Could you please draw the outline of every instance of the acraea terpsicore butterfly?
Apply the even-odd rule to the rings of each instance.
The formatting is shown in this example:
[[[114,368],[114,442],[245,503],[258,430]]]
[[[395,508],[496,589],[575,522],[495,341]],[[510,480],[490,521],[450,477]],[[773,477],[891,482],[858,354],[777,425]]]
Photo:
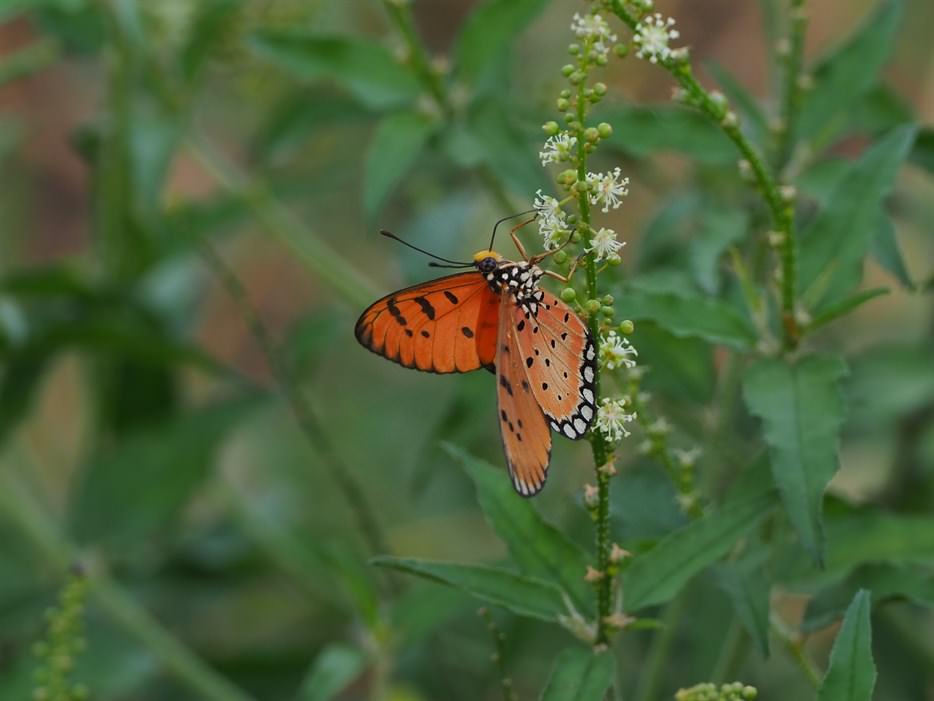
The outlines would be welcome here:
[[[365,310],[355,325],[355,337],[365,348],[403,366],[433,373],[469,372],[483,367],[495,372],[500,432],[512,483],[519,494],[530,497],[541,490],[546,480],[551,450],[551,429],[575,441],[585,435],[596,414],[594,390],[595,348],[587,326],[565,303],[538,285],[543,274],[563,277],[536,266],[547,253],[528,258],[513,230],[513,239],[524,259],[519,262],[509,261],[493,250],[482,250],[473,255],[473,262],[440,267],[471,267],[475,269],[432,280],[388,294]]]

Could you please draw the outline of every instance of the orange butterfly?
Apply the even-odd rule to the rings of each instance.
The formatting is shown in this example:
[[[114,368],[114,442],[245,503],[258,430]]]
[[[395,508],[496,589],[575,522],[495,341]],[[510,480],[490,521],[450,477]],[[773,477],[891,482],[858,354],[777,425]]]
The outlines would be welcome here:
[[[405,367],[436,373],[468,372],[484,367],[496,373],[501,439],[514,488],[522,496],[533,496],[544,487],[550,458],[552,429],[575,441],[585,435],[596,414],[594,389],[595,347],[587,327],[568,305],[538,286],[543,274],[567,281],[567,277],[541,269],[536,265],[550,253],[528,257],[515,232],[532,219],[514,228],[511,235],[524,261],[511,262],[492,250],[477,251],[471,264],[439,259],[455,265],[435,267],[472,267],[476,270],[443,277],[394,292],[367,307],[355,325],[355,337],[365,348]],[[380,232],[414,248],[388,232]]]

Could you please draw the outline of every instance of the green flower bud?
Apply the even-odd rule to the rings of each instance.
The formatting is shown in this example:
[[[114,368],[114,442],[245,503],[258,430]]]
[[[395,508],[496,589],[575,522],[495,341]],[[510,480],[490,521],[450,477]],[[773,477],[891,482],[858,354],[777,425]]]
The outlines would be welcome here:
[[[596,82],[593,87],[593,93],[601,97],[605,95],[608,89],[605,83],[600,82]]]
[[[628,319],[621,322],[618,327],[620,332],[624,335],[631,335],[635,331],[634,323]]]
[[[571,97],[571,91],[567,89],[562,89],[559,94],[559,97],[567,99]]]
[[[577,244],[579,244],[581,240],[581,235],[579,231],[574,231],[572,234],[570,239],[572,243]]]
[[[577,174],[576,170],[572,169],[566,169],[560,173],[557,177],[557,182],[561,184],[573,184],[576,180]]]
[[[607,264],[613,267],[620,265],[622,261],[620,256],[616,254],[613,254],[607,257]]]
[[[569,54],[573,56],[577,56],[580,52],[580,47],[577,43],[572,43],[568,45],[568,50]]]
[[[598,132],[601,138],[607,138],[612,135],[613,131],[612,127],[609,123],[601,122],[597,127]]]
[[[567,98],[561,97],[556,102],[557,109],[562,112],[566,112],[569,108],[570,104]]]
[[[559,250],[554,253],[552,257],[555,262],[560,265],[565,263],[567,261],[568,257],[567,253],[563,250]]]
[[[579,71],[573,71],[568,77],[569,82],[573,85],[578,85],[585,80],[586,76],[583,72]]]
[[[560,297],[564,302],[569,303],[573,302],[576,298],[576,290],[572,287],[568,287],[561,290]]]
[[[614,46],[614,52],[618,57],[622,58],[628,55],[629,49],[628,45],[623,43],[619,43]]]
[[[545,134],[549,136],[555,135],[559,130],[559,126],[556,121],[551,120],[543,124],[542,128]]]
[[[611,305],[614,303],[614,299],[612,295],[610,294],[606,294],[602,299],[603,304],[606,305]]]
[[[584,135],[587,141],[591,143],[595,143],[599,140],[600,136],[598,129],[594,127],[590,127],[585,130]]]
[[[601,307],[601,312],[605,317],[612,318],[615,313],[615,309],[613,306],[605,305]]]
[[[596,313],[601,310],[601,305],[599,300],[594,299],[590,299],[585,303],[584,307],[590,314]]]
[[[575,67],[571,64],[567,64],[562,67],[561,72],[565,77],[569,77],[575,71]]]
[[[608,61],[607,57],[602,54],[598,54],[595,59],[595,63],[599,66],[603,66],[607,65]]]

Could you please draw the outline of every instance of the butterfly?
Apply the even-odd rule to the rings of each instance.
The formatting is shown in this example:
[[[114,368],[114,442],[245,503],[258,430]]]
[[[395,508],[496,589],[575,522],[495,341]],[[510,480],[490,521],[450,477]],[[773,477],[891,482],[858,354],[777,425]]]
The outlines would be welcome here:
[[[509,261],[491,248],[476,252],[470,263],[460,263],[425,252],[385,231],[381,233],[451,265],[432,264],[436,267],[469,267],[473,270],[442,277],[394,292],[373,303],[363,312],[355,326],[355,337],[365,348],[405,367],[433,373],[461,373],[485,368],[495,373],[500,433],[511,480],[516,492],[525,497],[536,495],[545,485],[551,454],[551,430],[575,441],[586,434],[596,414],[594,380],[596,372],[595,346],[587,326],[569,306],[539,285],[545,274],[566,281],[570,278],[541,268],[536,264],[554,251],[528,257],[515,232],[530,220],[514,228],[510,234],[523,260]]]

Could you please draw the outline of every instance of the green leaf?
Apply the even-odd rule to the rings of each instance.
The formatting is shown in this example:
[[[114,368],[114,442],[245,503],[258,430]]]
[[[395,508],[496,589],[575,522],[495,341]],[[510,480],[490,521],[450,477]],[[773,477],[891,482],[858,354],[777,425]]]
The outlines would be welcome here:
[[[331,79],[346,89],[364,104],[378,109],[402,105],[412,102],[419,94],[419,86],[412,73],[398,63],[389,51],[375,42],[344,37],[326,36],[299,30],[265,30],[253,34],[249,43],[257,55],[278,65],[307,80]]]
[[[756,333],[749,321],[728,304],[714,298],[704,297],[691,297],[669,293],[645,291],[631,288],[624,291],[615,303],[620,317],[638,321],[651,320],[677,337],[693,337],[743,350],[751,349],[756,344]]]
[[[455,52],[455,64],[461,77],[471,84],[481,83],[490,72],[502,70],[503,56],[514,42],[516,37],[546,6],[548,0],[487,0],[474,9],[465,22]]]
[[[577,646],[563,650],[557,657],[546,687],[541,697],[541,701],[602,701],[611,685],[615,674],[615,659],[609,651],[595,653],[590,649]]]
[[[896,236],[895,228],[890,218],[881,211],[878,218],[874,236],[871,243],[871,253],[877,262],[897,279],[905,289],[914,290],[915,286],[901,252]]]
[[[170,525],[172,519],[207,478],[213,466],[213,458],[226,435],[256,405],[257,397],[249,396],[201,409],[157,426],[133,432],[114,446],[101,452],[85,467],[74,490],[70,516],[75,535],[82,543],[99,542],[118,547],[130,547],[145,538],[152,537]]]
[[[477,100],[470,110],[464,138],[471,149],[475,149],[480,157],[479,162],[485,162],[494,173],[514,191],[527,198],[538,189],[548,188],[548,181],[543,170],[535,159],[536,148],[532,139],[515,124],[511,115],[501,100]]]
[[[769,492],[759,494],[748,499],[731,501],[668,535],[649,551],[636,557],[623,575],[624,606],[628,612],[634,612],[646,607],[664,603],[676,596],[689,580],[725,555],[733,546],[767,516],[776,503],[775,495]]]
[[[583,580],[589,560],[586,554],[554,527],[543,520],[531,502],[516,494],[503,470],[497,469],[451,445],[446,445],[446,450],[459,461],[476,486],[478,499],[487,521],[509,548],[512,557],[522,573],[553,583],[568,595],[578,611],[590,611],[593,607],[593,589]]]
[[[874,288],[856,293],[828,306],[806,324],[806,329],[808,333],[836,319],[845,315],[869,301],[890,292],[889,288]]]
[[[869,425],[876,425],[913,412],[925,406],[934,394],[934,365],[929,361],[934,355],[934,347],[929,343],[902,343],[884,345],[869,350],[855,357],[851,364],[852,369],[847,391],[854,423]]]
[[[698,229],[690,239],[689,250],[691,269],[699,287],[708,294],[715,295],[720,291],[720,259],[728,247],[741,240],[747,231],[748,223],[747,215],[743,211],[713,209],[704,213]]]
[[[901,14],[901,3],[894,0],[883,0],[878,8],[846,42],[820,61],[813,73],[815,88],[809,92],[802,106],[797,125],[798,135],[809,141],[821,141],[847,118],[851,106],[857,102],[876,84],[878,77],[892,50]]]
[[[917,131],[913,125],[906,125],[895,129],[877,142],[861,156],[836,186],[824,207],[802,234],[800,243],[799,266],[799,285],[815,306],[821,300],[830,297],[832,301],[848,293],[859,281],[863,259],[870,246],[877,222],[877,213],[883,199],[891,189],[898,169],[907,155]]]
[[[934,127],[925,127],[920,130],[909,158],[912,163],[926,170],[931,174],[934,174]]]
[[[802,630],[811,631],[827,626],[842,615],[852,597],[862,588],[871,591],[873,604],[891,600],[908,600],[919,605],[934,607],[934,572],[928,567],[923,567],[885,563],[873,563],[856,568],[844,581],[828,585],[809,600],[802,624]]]
[[[182,72],[188,82],[192,83],[201,73],[211,54],[229,35],[234,28],[243,0],[209,0],[198,4],[185,44],[181,49],[180,62]]]
[[[372,565],[390,568],[451,586],[483,601],[504,607],[518,615],[553,622],[567,613],[560,591],[550,583],[518,574],[508,570],[484,566],[382,556],[370,560]]]
[[[834,642],[830,657],[829,666],[818,694],[819,701],[871,701],[876,679],[876,669],[872,656],[871,643],[870,596],[867,591],[861,589],[854,597],[847,611],[841,628]]]
[[[769,657],[770,605],[771,582],[765,564],[766,552],[762,551],[738,561],[725,563],[717,568],[716,573],[718,585],[728,594],[736,615],[763,657]]]
[[[381,121],[374,134],[366,155],[364,183],[364,210],[370,218],[375,215],[391,192],[416,162],[429,138],[437,126],[435,122],[426,116],[412,112],[399,112],[386,117]]]
[[[744,381],[743,394],[749,411],[762,420],[765,441],[768,447],[773,477],[780,491],[785,509],[804,546],[818,562],[822,561],[824,545],[821,518],[823,492],[838,468],[839,431],[843,420],[843,405],[838,386],[846,371],[845,362],[837,356],[810,356],[790,365],[775,359],[763,359],[748,368]]]
[[[325,647],[317,656],[302,684],[298,697],[300,701],[331,701],[343,691],[359,676],[366,666],[365,656],[360,650],[338,643],[334,643]]]
[[[613,126],[613,133],[606,141],[607,145],[635,158],[644,158],[659,152],[673,151],[703,163],[716,165],[734,162],[739,157],[736,148],[717,126],[699,112],[666,105],[658,105],[646,107],[630,107],[602,112],[599,117]]]
[[[650,321],[639,321],[632,342],[637,346],[642,357],[652,358],[652,366],[665,368],[665,373],[648,373],[643,381],[646,390],[677,400],[702,404],[711,400],[716,382],[713,347],[705,341],[698,338],[683,337],[679,338]]]

